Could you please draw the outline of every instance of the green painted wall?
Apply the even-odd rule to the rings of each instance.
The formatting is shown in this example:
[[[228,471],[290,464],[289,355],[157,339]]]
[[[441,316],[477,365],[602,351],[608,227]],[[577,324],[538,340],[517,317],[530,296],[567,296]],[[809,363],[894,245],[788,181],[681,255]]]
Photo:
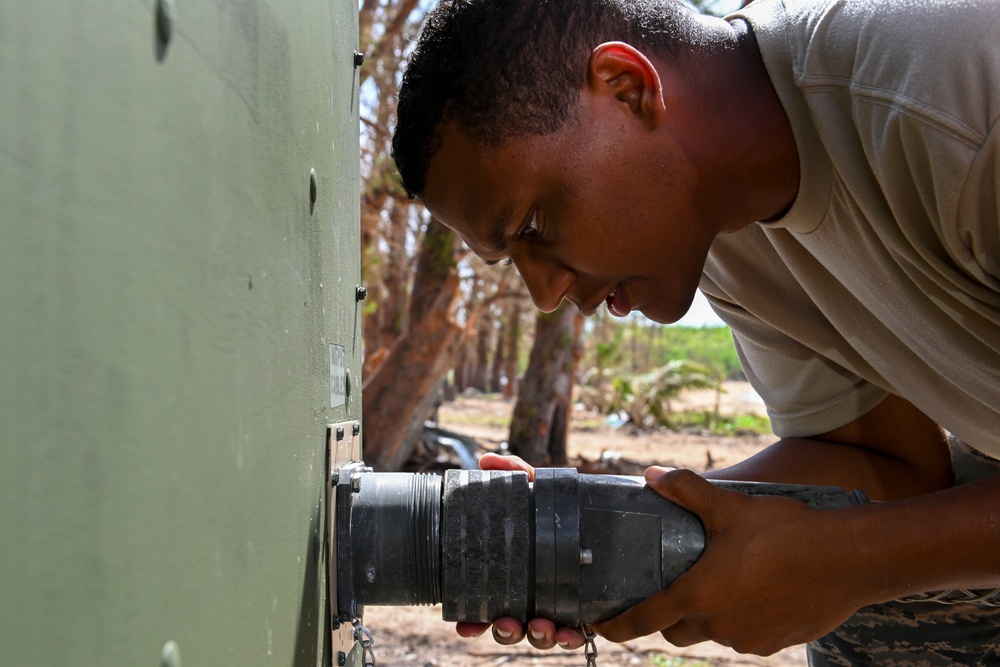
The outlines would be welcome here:
[[[354,299],[359,278],[357,42],[357,3],[346,0],[172,0],[159,11],[173,13],[169,40],[154,0],[0,0],[0,664],[7,666],[177,665],[175,647],[186,665],[319,665],[329,660],[324,541],[326,424],[360,418],[360,310]],[[354,390],[343,406],[331,408],[329,347],[343,344]],[[310,170],[316,174],[316,202],[310,203]]]

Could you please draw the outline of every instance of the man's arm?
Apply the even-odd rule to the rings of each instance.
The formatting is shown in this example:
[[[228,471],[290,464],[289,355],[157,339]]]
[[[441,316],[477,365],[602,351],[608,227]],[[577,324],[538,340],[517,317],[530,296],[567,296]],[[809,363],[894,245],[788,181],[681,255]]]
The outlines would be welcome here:
[[[754,456],[731,467],[705,474],[706,478],[841,486],[846,489],[861,488],[873,500],[890,500],[919,495],[947,488],[951,482],[951,461],[946,435],[933,421],[904,399],[891,395],[858,419],[830,432],[813,437],[781,440]]]
[[[646,480],[660,494],[698,514],[705,525],[708,543],[700,560],[669,587],[596,629],[610,640],[621,641],[660,631],[668,641],[683,646],[709,639],[744,652],[766,654],[822,636],[847,619],[858,607],[930,590],[1000,586],[1000,477],[950,489],[950,458],[944,434],[932,422],[904,400],[892,396],[860,419],[818,438],[780,441],[760,454],[713,477],[830,485],[865,489],[873,499],[890,501],[834,511],[816,511],[788,499],[744,496],[717,488],[690,472],[650,469]]]

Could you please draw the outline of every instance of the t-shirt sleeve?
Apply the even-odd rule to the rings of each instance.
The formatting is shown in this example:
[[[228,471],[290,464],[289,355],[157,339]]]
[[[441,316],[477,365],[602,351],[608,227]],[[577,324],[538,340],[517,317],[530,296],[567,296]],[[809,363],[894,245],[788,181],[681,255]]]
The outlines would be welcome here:
[[[815,436],[842,426],[862,416],[881,402],[890,392],[864,379],[850,368],[856,360],[849,359],[821,316],[804,297],[800,303],[785,304],[798,314],[796,325],[789,331],[778,329],[739,305],[706,274],[700,285],[713,308],[732,330],[735,345],[745,374],[766,405],[773,432],[781,438]],[[769,262],[770,276],[762,279],[782,282],[780,298],[796,300],[796,290],[776,272],[777,262]],[[752,289],[764,299],[778,295],[767,286],[758,284]],[[725,261],[725,250],[717,247],[712,261]],[[755,243],[756,234],[737,243],[745,249],[747,243]],[[760,247],[755,254],[759,257],[767,249]]]
[[[995,292],[1000,292],[1000,119],[998,119],[972,161],[962,186],[954,228],[945,228],[946,241],[954,254],[968,272],[985,287]]]

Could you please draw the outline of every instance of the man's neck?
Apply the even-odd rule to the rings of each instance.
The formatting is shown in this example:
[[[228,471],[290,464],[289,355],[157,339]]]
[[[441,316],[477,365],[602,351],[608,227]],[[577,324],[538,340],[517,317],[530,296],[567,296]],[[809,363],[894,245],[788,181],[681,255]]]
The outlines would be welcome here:
[[[765,67],[754,33],[743,19],[731,21],[711,20],[708,29],[708,39],[704,47],[681,58],[679,72],[684,82],[681,86],[701,101],[694,106],[703,115],[691,121],[702,145],[699,153],[708,187],[726,195],[717,197],[718,219],[727,221],[719,231],[733,231],[753,222],[778,218],[789,209],[798,191],[799,179],[799,159],[790,123]]]

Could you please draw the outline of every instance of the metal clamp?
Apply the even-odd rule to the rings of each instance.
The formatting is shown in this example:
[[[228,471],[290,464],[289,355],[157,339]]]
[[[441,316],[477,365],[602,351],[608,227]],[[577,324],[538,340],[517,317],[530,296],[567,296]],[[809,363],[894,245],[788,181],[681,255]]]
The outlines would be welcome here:
[[[355,629],[355,639],[359,642],[362,647],[362,664],[366,667],[377,667],[375,655],[372,646],[374,643],[374,639],[370,632],[366,629],[360,618],[353,621],[353,625]]]

